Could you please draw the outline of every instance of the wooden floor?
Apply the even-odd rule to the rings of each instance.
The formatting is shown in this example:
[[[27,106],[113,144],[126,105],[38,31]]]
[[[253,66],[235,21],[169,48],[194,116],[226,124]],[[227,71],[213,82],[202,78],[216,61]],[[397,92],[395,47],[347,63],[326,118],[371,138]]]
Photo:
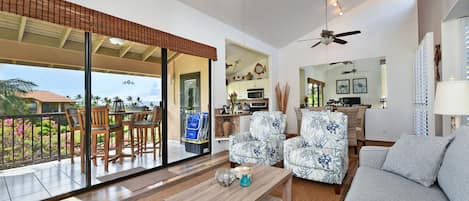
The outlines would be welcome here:
[[[92,191],[69,198],[68,200],[134,200],[157,201],[165,198],[213,177],[217,168],[229,166],[227,151],[211,156],[206,156],[172,167],[134,178]],[[349,170],[339,195],[334,194],[334,186],[317,182],[295,178],[293,180],[292,192],[293,200],[302,201],[340,201],[344,199],[352,180],[358,166],[358,155],[354,153],[353,149],[350,149],[349,158]],[[393,143],[371,142],[366,145],[389,146]],[[281,190],[277,189],[272,195],[281,196]],[[175,176],[168,178],[168,173]]]

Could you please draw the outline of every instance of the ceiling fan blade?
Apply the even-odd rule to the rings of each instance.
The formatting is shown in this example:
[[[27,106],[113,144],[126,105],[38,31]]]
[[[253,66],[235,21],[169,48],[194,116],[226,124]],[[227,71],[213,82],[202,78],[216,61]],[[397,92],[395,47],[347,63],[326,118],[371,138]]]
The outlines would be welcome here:
[[[359,34],[362,32],[360,31],[349,31],[351,32],[346,32],[334,35],[336,36],[334,37],[340,37],[352,35]]]
[[[319,45],[321,42],[319,42],[315,43],[315,44],[310,47],[313,48]]]
[[[351,71],[345,71],[341,73],[343,74],[343,75],[351,73]]]
[[[329,65],[335,65],[341,62],[331,62],[333,63],[329,63]]]
[[[341,39],[335,38],[333,42],[341,44],[345,44],[348,42],[346,41]]]
[[[322,38],[312,38],[310,39],[304,39],[296,41],[297,42],[302,42],[314,40],[318,40]]]

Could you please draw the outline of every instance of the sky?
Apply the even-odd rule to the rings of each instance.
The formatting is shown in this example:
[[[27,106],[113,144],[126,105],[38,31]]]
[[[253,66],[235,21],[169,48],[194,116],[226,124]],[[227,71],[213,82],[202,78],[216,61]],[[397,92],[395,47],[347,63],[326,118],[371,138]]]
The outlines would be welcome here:
[[[3,80],[17,78],[24,80],[31,81],[38,85],[34,90],[47,90],[63,96],[69,96],[72,98],[79,94],[84,95],[84,71],[53,68],[48,68],[28,66],[9,64],[0,64],[0,80]],[[161,100],[161,79],[157,78],[138,76],[108,73],[92,72],[92,94],[96,96],[112,98],[118,96],[125,101],[126,97],[131,96],[135,98],[140,97],[145,104],[151,102],[156,103]],[[126,82],[134,84],[124,84]]]

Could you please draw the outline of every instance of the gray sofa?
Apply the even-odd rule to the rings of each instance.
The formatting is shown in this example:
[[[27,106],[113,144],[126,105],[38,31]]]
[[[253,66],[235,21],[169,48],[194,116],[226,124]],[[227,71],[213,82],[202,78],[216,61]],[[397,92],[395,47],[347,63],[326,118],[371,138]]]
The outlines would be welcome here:
[[[469,127],[463,126],[456,131],[454,140],[448,146],[438,173],[437,182],[430,187],[426,187],[403,177],[381,169],[388,153],[388,148],[383,147],[367,146],[362,148],[360,152],[360,164],[347,195],[345,201],[449,201],[469,201]]]

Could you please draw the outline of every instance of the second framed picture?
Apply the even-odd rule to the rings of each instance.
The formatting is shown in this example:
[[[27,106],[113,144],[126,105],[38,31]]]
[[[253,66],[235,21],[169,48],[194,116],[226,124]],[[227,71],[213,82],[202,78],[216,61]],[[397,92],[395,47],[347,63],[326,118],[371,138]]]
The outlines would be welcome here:
[[[353,93],[356,94],[360,94],[367,93],[367,78],[355,78],[357,79],[353,79]]]

